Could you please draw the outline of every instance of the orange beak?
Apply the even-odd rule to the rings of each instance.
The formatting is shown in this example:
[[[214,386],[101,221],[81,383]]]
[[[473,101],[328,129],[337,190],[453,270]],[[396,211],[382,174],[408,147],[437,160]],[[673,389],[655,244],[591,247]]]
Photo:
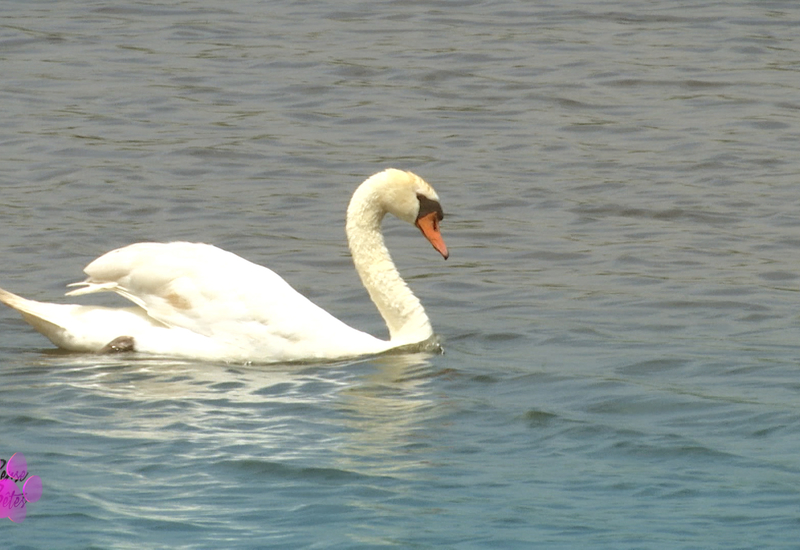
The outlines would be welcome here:
[[[439,220],[437,212],[432,212],[417,219],[415,224],[426,238],[439,253],[446,259],[449,257],[449,253],[439,230]]]

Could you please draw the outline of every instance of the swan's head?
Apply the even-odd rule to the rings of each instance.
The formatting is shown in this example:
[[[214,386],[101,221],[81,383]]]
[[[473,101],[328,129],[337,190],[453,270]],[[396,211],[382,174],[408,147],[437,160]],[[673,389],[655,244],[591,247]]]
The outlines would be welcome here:
[[[418,227],[426,238],[445,259],[450,255],[439,230],[439,224],[444,216],[438,196],[433,188],[421,178],[414,173],[390,168],[369,178],[362,187],[371,188],[382,210]]]

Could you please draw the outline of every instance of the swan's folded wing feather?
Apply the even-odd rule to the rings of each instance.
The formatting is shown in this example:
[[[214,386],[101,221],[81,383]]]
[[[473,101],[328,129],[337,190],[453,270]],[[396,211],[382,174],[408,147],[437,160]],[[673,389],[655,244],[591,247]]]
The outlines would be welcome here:
[[[95,283],[88,281],[81,281],[83,282],[78,282],[67,285],[69,287],[80,287],[66,293],[67,296],[76,296],[99,292],[110,291],[116,291],[117,287],[117,283],[113,282],[103,283]]]
[[[352,329],[304,297],[273,271],[210,245],[189,243],[140,243],[110,252],[91,263],[85,270],[89,277],[79,293],[111,290],[127,298],[147,311],[148,315],[166,325],[188,329],[196,333],[221,339],[253,342],[262,339],[299,340],[313,333]]]

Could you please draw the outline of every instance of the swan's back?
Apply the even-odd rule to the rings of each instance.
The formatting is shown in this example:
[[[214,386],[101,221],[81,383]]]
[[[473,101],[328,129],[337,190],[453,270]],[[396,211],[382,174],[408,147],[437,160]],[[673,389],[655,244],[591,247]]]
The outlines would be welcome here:
[[[196,243],[174,242],[170,243],[138,243],[109,252],[89,264],[85,270],[89,277],[74,294],[102,291],[114,291],[142,307],[152,318],[169,327],[179,327],[224,343],[226,348],[246,350],[248,357],[262,349],[264,354],[278,360],[337,357],[351,353],[353,348],[363,349],[363,353],[378,353],[386,348],[386,343],[348,326],[304,297],[273,271],[211,245]]]

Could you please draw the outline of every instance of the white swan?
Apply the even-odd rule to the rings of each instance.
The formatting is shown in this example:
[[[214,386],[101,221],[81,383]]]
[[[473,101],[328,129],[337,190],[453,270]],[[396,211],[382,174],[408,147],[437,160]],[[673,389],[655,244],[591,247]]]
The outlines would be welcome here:
[[[330,360],[378,353],[433,341],[433,330],[424,309],[399,274],[385,246],[380,226],[386,212],[417,226],[445,260],[449,255],[438,228],[443,215],[437,194],[429,184],[411,172],[388,169],[367,179],[354,193],[347,210],[346,232],[356,270],[388,327],[391,339],[384,341],[346,325],[297,292],[275,272],[211,245],[181,242],[133,244],[107,253],[86,266],[87,279],[67,294],[71,296],[109,290],[128,298],[136,306],[124,308],[45,303],[29,300],[0,289],[0,301],[17,310],[28,323],[61,348],[80,352],[137,351],[152,354],[209,360],[275,362]]]

